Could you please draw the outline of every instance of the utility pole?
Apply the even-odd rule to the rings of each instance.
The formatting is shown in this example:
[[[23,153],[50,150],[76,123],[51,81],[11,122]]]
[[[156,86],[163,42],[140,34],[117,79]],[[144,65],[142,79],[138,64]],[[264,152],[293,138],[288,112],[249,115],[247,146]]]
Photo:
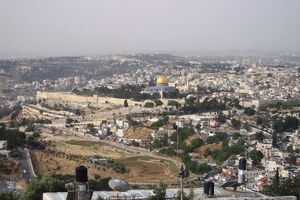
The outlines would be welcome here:
[[[177,148],[176,150],[177,154],[177,158],[179,154],[178,155],[179,145],[179,129],[178,128],[179,124],[178,119],[178,111],[176,114],[176,123],[175,121],[176,129],[176,134],[177,140],[176,138],[177,144]]]
[[[183,179],[185,175],[185,171],[183,166],[182,164],[180,170],[179,174],[181,179],[180,182],[180,199],[183,200]]]

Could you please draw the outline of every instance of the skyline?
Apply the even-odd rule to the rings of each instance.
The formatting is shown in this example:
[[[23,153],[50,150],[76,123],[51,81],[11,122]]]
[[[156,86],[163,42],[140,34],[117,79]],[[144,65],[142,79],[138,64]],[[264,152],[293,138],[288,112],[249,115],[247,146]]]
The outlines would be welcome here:
[[[84,1],[80,0],[52,1],[41,1],[31,0],[22,2],[13,0],[0,0],[0,58],[62,56],[136,53],[188,53],[240,51],[277,52],[300,52],[300,14],[299,10],[300,2],[296,0],[285,1],[281,0],[247,1],[230,0],[226,1],[206,0],[200,1],[192,0],[187,2],[182,0],[148,1],[129,0],[125,1],[116,0],[110,1]]]

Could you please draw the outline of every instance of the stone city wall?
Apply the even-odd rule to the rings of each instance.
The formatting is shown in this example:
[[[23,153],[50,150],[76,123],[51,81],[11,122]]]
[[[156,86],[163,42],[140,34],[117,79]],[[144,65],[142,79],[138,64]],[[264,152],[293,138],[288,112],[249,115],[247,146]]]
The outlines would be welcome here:
[[[78,103],[84,103],[101,104],[105,104],[110,103],[110,104],[123,106],[124,104],[124,100],[126,99],[119,98],[107,97],[103,97],[95,95],[91,96],[82,96],[74,94],[67,92],[44,92],[38,91],[36,95],[36,97],[37,101],[45,99],[45,100],[49,100],[61,102]],[[145,103],[152,100],[140,101],[136,101],[129,99],[127,99],[128,105],[130,106],[139,105],[144,106]],[[159,99],[163,102],[164,106],[168,104],[169,99]],[[182,100],[175,99],[181,103],[183,103]]]
[[[98,97],[97,95],[89,96],[81,96],[69,93],[63,92],[42,92],[38,91],[36,96],[37,101],[45,99],[58,101],[62,102],[66,102],[83,103],[98,103]]]

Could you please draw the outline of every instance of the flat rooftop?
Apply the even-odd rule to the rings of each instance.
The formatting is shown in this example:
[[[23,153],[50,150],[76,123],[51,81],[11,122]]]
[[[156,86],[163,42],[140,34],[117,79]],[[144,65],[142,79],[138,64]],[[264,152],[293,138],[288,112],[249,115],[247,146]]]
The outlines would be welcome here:
[[[256,192],[250,192],[252,191],[244,192],[234,191],[230,190],[226,190],[222,188],[216,187],[215,190],[215,199],[220,200],[231,200],[235,199],[242,200],[247,200],[251,199],[258,200],[266,200],[270,199],[283,200],[296,200],[296,197],[268,197]],[[146,199],[153,194],[153,190],[130,190],[126,192],[104,191],[94,191],[92,198],[92,200],[96,200],[99,196],[105,199]],[[67,192],[59,192],[55,193],[43,193],[43,200],[66,200],[67,196]],[[177,195],[179,188],[174,188],[172,189],[167,189],[166,193],[167,199],[174,199]],[[203,188],[194,188],[195,199],[211,199],[213,198],[208,198],[203,195]],[[185,193],[189,193],[191,189],[184,189]]]

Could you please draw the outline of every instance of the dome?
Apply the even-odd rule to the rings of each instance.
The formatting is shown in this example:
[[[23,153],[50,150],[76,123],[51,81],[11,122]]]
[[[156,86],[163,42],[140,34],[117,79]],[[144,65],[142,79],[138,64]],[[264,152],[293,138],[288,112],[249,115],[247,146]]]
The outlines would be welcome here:
[[[158,76],[156,82],[158,84],[163,85],[167,85],[168,83],[168,79],[164,76]]]

